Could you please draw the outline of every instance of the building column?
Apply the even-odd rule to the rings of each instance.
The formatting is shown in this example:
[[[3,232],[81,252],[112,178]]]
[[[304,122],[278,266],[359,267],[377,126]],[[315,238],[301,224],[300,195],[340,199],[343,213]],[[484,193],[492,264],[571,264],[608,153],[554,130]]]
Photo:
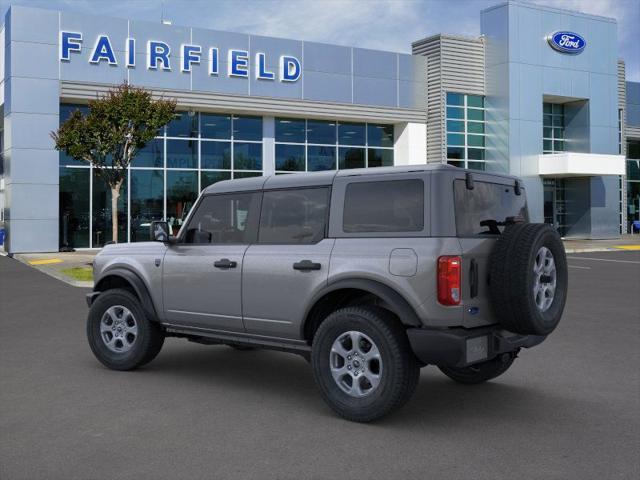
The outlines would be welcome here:
[[[394,135],[395,139],[394,150],[394,165],[411,165],[426,164],[427,161],[426,124],[420,123],[407,122],[394,125]]]
[[[263,175],[267,176],[275,174],[275,118],[270,116],[265,116],[263,119]]]
[[[31,16],[33,12],[28,8],[12,6],[5,16],[4,99],[5,190],[7,238],[6,250],[11,253],[59,251],[59,157],[49,133],[59,128],[59,79],[57,41],[58,12],[38,12],[39,16],[47,15],[46,22],[38,23],[49,27],[34,31]]]

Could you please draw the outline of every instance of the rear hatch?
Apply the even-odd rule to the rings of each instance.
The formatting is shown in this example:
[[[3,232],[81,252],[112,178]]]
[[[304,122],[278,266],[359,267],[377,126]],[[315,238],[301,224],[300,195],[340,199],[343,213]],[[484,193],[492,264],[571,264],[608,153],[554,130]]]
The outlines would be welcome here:
[[[455,224],[462,251],[462,303],[464,307],[463,325],[468,328],[496,323],[489,299],[489,272],[490,256],[494,245],[508,222],[515,217],[521,217],[524,222],[528,220],[525,190],[512,178],[473,173],[466,178],[458,178],[454,180],[454,196]]]

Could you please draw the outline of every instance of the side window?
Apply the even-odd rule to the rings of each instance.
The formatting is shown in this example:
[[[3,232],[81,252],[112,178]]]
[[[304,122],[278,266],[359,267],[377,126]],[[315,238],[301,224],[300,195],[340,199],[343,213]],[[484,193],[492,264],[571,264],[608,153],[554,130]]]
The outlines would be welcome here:
[[[189,222],[184,238],[185,243],[196,244],[246,244],[255,242],[259,209],[260,193],[235,193],[227,194],[206,196],[198,206]]]
[[[308,189],[296,189],[273,191],[268,191],[264,193],[261,213],[258,242],[269,244],[313,244],[324,238],[329,202],[329,188],[310,188]]]
[[[348,233],[391,232],[409,232],[422,231],[424,227],[424,181],[417,179],[380,181],[366,182],[355,182],[347,185],[345,195],[343,219],[343,232]]]

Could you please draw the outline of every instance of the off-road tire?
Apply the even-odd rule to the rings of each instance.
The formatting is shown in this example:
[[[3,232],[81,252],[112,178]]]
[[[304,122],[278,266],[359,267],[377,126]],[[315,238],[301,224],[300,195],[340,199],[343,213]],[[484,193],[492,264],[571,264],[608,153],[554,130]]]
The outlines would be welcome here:
[[[497,241],[490,259],[489,289],[491,304],[497,319],[504,328],[514,333],[538,335],[548,335],[556,328],[561,318],[566,301],[568,289],[568,270],[564,246],[557,232],[548,224],[518,223],[507,227]],[[555,277],[556,285],[552,303],[544,312],[537,306],[534,294],[536,276],[533,270],[537,255],[542,246],[552,253],[555,266]]]
[[[406,403],[413,393],[419,380],[420,368],[411,348],[404,329],[396,317],[385,309],[371,306],[353,306],[337,310],[328,316],[321,324],[313,339],[311,361],[315,381],[325,402],[339,415],[348,420],[359,422],[368,422],[381,418]],[[378,348],[383,366],[380,375],[380,382],[374,391],[363,397],[357,398],[350,396],[341,389],[332,376],[330,366],[330,353],[333,343],[343,334],[350,331],[360,332],[371,338]]]
[[[511,354],[503,354],[491,360],[466,367],[459,368],[451,367],[438,367],[446,376],[459,383],[470,385],[482,383],[495,378],[506,372],[512,365],[516,357]]]
[[[91,350],[99,361],[110,369],[126,371],[135,369],[148,363],[156,357],[162,348],[165,338],[161,328],[157,323],[150,320],[145,313],[137,297],[127,290],[123,289],[112,289],[101,293],[95,300],[90,308],[87,320],[87,337]],[[108,348],[103,340],[100,330],[101,321],[107,309],[116,305],[125,307],[133,314],[137,327],[137,336],[129,351],[120,353],[112,351]]]

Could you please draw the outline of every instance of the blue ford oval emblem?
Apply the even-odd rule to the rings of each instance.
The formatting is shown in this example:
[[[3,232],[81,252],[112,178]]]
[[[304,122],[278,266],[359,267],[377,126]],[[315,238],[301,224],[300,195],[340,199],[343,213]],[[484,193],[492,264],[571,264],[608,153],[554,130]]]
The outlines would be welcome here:
[[[565,31],[558,31],[546,37],[550,46],[559,52],[571,54],[578,54],[582,52],[586,46],[586,42],[583,37],[573,32]]]

